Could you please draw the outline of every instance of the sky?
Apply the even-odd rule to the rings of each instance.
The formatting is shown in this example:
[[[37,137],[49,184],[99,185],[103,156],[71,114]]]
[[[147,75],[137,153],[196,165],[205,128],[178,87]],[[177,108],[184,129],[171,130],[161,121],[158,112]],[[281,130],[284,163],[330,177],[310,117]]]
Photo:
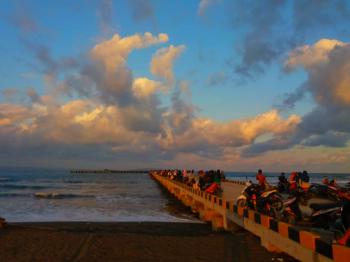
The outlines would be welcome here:
[[[311,172],[350,173],[350,4],[345,0],[267,0],[263,1],[197,0],[164,1],[158,0],[79,0],[75,1],[5,0],[0,3],[0,128],[0,166],[83,168],[163,168],[220,169],[235,171],[254,171],[260,168],[268,171],[287,172],[306,169]]]

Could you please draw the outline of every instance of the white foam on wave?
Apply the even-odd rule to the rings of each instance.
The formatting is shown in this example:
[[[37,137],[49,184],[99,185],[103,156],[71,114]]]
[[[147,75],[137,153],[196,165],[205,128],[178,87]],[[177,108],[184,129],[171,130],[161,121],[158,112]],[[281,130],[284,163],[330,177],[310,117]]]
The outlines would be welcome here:
[[[69,198],[78,198],[95,197],[92,195],[87,195],[75,194],[52,192],[37,192],[33,195],[37,198],[43,198],[52,199]]]
[[[61,194],[57,193],[52,193],[42,192],[41,192],[34,193],[34,196],[40,198],[55,198],[59,196]]]

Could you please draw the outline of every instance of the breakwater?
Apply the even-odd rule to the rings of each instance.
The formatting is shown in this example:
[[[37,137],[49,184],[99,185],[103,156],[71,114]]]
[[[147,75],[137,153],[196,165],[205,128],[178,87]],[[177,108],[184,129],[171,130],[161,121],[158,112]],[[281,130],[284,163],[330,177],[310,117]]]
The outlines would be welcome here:
[[[76,174],[84,174],[82,173],[91,174],[97,174],[99,173],[103,174],[116,173],[126,174],[127,173],[141,173],[146,174],[144,173],[149,173],[149,170],[122,170],[104,169],[74,169],[69,171],[71,172],[69,173]]]
[[[298,228],[286,223],[278,221],[273,218],[245,208],[235,205],[234,201],[244,186],[240,181],[227,183],[231,190],[231,194],[229,198],[223,198],[212,195],[199,190],[195,190],[183,183],[168,179],[168,178],[152,173],[151,176],[177,198],[185,205],[191,207],[192,211],[198,214],[201,220],[211,223],[213,230],[219,230],[234,231],[238,227],[242,227],[260,238],[262,245],[270,251],[280,252],[284,252],[297,259],[303,261],[325,261],[348,261],[350,256],[350,247],[343,246],[324,240],[320,235],[304,230]]]

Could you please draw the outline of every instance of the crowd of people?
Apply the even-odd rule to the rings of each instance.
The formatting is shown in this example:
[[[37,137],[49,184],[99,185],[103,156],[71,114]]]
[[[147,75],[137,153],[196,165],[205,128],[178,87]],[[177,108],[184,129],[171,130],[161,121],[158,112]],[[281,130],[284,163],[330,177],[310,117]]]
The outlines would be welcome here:
[[[292,172],[287,180],[285,173],[281,173],[279,177],[278,178],[278,188],[279,192],[283,193],[284,192],[288,193],[292,193],[298,189],[301,189],[305,191],[309,189],[310,185],[310,179],[307,171],[302,171],[304,172]],[[329,187],[333,187],[337,188],[338,186],[335,180],[336,179],[333,179],[329,180],[327,176],[322,179],[322,185]]]
[[[222,170],[210,170],[206,171],[202,170],[197,171],[191,170],[158,170],[156,171],[151,171],[157,174],[169,178],[169,179],[181,182],[197,190],[201,190],[212,194],[220,195],[222,192],[220,185],[222,180],[226,179],[224,173]]]
[[[221,194],[221,189],[220,187],[221,181],[225,179],[224,171],[220,170],[206,170],[208,171],[201,170],[197,171],[193,170],[166,169],[168,170],[161,170],[151,171],[157,174],[162,176],[167,177],[172,180],[178,181],[192,187],[197,190],[201,190],[208,193],[217,194]],[[308,172],[304,170],[305,171],[299,172],[291,172],[288,179],[283,171],[278,178],[278,191],[282,193],[284,192],[290,194],[294,192],[299,189],[307,190],[310,186],[309,181],[309,177]],[[256,180],[262,191],[263,191],[271,187],[261,169],[260,168],[256,174]],[[336,186],[335,180],[329,180],[325,177],[322,181],[324,185],[331,186]]]
[[[309,185],[309,177],[308,172],[304,170],[303,172],[292,172],[287,180],[285,173],[283,171],[278,178],[278,188],[279,192],[287,192],[289,193],[294,191],[298,188],[308,189]],[[270,187],[271,187],[267,181],[266,177],[263,173],[261,169],[259,169],[256,175],[256,179],[258,183],[262,190],[264,190]]]

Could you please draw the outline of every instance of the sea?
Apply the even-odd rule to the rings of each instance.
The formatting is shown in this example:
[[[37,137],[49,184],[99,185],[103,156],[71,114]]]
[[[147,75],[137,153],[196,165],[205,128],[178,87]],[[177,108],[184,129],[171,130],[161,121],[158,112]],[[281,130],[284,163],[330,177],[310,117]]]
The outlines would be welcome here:
[[[52,222],[65,221],[114,222],[128,221],[132,222],[141,221],[176,222],[191,222],[196,223],[201,222],[188,209],[181,205],[179,201],[170,196],[168,192],[147,175],[143,173],[105,174],[72,174],[68,170],[8,168],[0,168],[0,217],[4,217],[9,222]],[[347,184],[350,180],[350,174],[310,174],[311,181],[315,183],[320,182],[325,175],[330,179],[335,179],[340,184]],[[240,180],[255,180],[255,173],[227,172],[225,178]],[[268,182],[272,184],[277,183],[278,173],[266,174]]]

